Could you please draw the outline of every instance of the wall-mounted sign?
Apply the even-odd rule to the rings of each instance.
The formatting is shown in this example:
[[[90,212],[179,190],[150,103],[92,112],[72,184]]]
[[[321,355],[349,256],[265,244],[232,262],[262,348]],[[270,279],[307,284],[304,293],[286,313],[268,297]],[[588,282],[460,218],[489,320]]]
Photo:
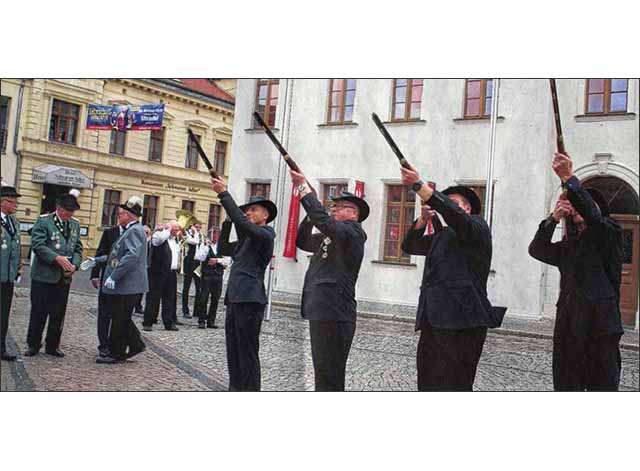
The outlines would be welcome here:
[[[187,192],[196,193],[202,189],[195,187],[189,186],[185,186],[177,185],[173,183],[167,183],[157,182],[141,179],[141,183],[142,185],[165,189],[170,190],[175,190]]]
[[[164,109],[164,104],[128,105],[107,105],[89,104],[88,109],[86,127],[87,129],[128,131],[161,130],[163,121]]]
[[[92,186],[91,179],[79,170],[71,168],[59,166],[51,164],[47,164],[33,169],[32,178],[32,182],[52,184],[67,186],[77,188],[91,188]]]
[[[88,234],[88,227],[86,226],[81,226],[80,229],[80,235],[84,237],[86,237]]]
[[[20,231],[23,232],[28,232],[34,225],[34,223],[20,222]]]

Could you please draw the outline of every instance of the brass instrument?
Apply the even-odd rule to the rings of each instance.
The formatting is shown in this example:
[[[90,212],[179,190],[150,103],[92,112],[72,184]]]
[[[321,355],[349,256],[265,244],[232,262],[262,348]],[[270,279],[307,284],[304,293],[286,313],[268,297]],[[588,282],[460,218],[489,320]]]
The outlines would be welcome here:
[[[184,233],[187,229],[195,224],[201,223],[190,211],[184,210],[177,210],[175,214],[178,224],[182,229]]]

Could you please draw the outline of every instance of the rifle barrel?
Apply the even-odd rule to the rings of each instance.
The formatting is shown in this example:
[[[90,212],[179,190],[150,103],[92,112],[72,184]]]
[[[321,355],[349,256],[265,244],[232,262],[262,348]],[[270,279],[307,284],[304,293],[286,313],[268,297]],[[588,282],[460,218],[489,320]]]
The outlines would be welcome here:
[[[412,166],[408,162],[402,153],[384,125],[376,113],[374,112],[372,115],[372,119],[398,159],[402,167],[407,168],[405,169],[413,170]]]

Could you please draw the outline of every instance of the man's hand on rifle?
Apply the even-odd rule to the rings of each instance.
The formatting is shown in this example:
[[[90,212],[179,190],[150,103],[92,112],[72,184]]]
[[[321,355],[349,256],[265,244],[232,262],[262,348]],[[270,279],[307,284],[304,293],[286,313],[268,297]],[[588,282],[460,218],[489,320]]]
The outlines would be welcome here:
[[[211,180],[213,189],[217,194],[221,193],[225,191],[227,191],[227,186],[225,182],[221,179],[212,177]]]
[[[402,182],[404,186],[411,186],[420,180],[420,176],[418,172],[414,170],[407,169],[401,166],[400,171],[401,169]]]
[[[562,219],[571,215],[572,213],[573,207],[564,194],[560,196],[557,202],[554,210],[552,215],[555,220],[559,222]]]
[[[294,186],[298,186],[306,183],[307,180],[305,175],[303,173],[294,171],[290,169],[290,173]]]
[[[553,159],[552,164],[553,169],[556,174],[561,180],[564,184],[568,180],[573,176],[572,167],[572,162],[569,156],[556,152]]]

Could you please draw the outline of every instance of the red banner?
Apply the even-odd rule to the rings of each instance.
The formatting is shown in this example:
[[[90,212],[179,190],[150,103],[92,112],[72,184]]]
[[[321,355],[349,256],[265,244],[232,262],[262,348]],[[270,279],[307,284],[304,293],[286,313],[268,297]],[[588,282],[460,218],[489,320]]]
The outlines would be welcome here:
[[[360,181],[356,181],[355,184],[354,195],[360,198],[364,198],[364,182]]]
[[[435,233],[433,223],[431,219],[428,219],[427,221],[425,235],[431,235]],[[427,184],[431,189],[435,191],[436,187],[436,186],[435,182],[427,182]]]
[[[293,186],[292,190],[286,234],[283,257],[288,258],[296,258],[296,241],[299,217],[300,199],[297,187]]]

